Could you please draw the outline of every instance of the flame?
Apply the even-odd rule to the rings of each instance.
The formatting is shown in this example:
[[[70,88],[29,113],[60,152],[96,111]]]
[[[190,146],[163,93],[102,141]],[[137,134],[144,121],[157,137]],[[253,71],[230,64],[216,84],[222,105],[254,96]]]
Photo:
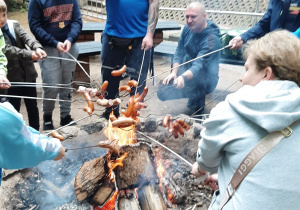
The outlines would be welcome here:
[[[105,204],[102,208],[98,207],[99,206],[94,206],[94,210],[111,210],[115,208],[115,201],[117,197],[118,193],[117,189],[112,196]]]
[[[110,120],[109,120],[107,128],[104,130],[104,134],[108,137],[109,140],[117,140],[117,144],[121,146],[123,145],[127,145],[137,143],[136,138],[135,131],[135,127],[134,125],[124,128],[121,129],[121,128],[112,127],[112,124]],[[112,111],[111,116],[113,113]]]
[[[110,160],[110,155],[107,156],[107,165],[109,169],[109,175],[108,175],[110,178],[113,183],[114,181],[114,174],[112,173],[113,169],[114,169],[119,166],[122,167],[123,165],[123,160],[127,157],[128,153],[124,153],[121,157],[116,159],[117,160]]]
[[[156,170],[159,180],[159,187],[161,191],[161,192],[165,192],[163,185],[163,179],[165,171],[165,167],[164,169],[161,157],[159,157],[156,163]],[[174,196],[171,192],[171,191],[169,188],[167,191],[168,200],[171,202]],[[169,163],[166,164],[168,165],[167,168],[169,165]]]

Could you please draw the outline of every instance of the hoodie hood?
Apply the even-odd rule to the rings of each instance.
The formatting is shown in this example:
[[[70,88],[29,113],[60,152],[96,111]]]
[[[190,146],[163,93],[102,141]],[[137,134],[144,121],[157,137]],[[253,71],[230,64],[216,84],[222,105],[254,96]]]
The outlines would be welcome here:
[[[237,114],[269,132],[277,131],[282,129],[288,126],[300,118],[300,91],[299,86],[295,83],[291,81],[273,80],[275,81],[263,81],[259,83],[255,86],[251,86],[245,85],[238,91],[234,94],[229,95],[226,100],[228,104]]]
[[[214,34],[218,36],[220,36],[220,32],[219,28],[215,23],[210,20],[207,20],[207,26],[203,31],[198,34],[195,35],[206,36],[212,34]]]

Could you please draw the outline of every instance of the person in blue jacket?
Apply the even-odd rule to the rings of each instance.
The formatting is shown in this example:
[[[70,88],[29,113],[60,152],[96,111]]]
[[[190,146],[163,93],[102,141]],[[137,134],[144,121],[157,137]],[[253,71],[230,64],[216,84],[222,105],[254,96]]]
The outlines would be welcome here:
[[[232,45],[231,49],[239,49],[246,42],[251,39],[259,38],[263,36],[268,33],[277,29],[285,29],[291,32],[295,32],[300,26],[300,17],[299,13],[300,9],[300,0],[270,0],[267,11],[259,22],[247,31],[240,35],[233,38],[229,43],[229,45]]]
[[[15,110],[13,106],[8,102],[0,103],[0,186],[1,184],[2,172],[2,168],[7,169],[17,169],[33,167],[37,166],[41,162],[47,160],[58,160],[64,157],[65,149],[62,145],[59,139],[54,138],[50,138],[40,133],[32,127],[27,126],[21,114]]]
[[[77,0],[30,0],[28,10],[28,17],[30,29],[36,38],[43,46],[44,50],[48,56],[52,56],[64,58],[71,58],[70,54],[77,59],[78,55],[78,49],[75,43],[82,28],[82,20],[78,2]],[[42,73],[42,79],[43,83],[47,83],[55,85],[60,84],[70,85],[73,79],[76,65],[76,62],[57,59],[44,59],[39,61]],[[63,126],[72,123],[74,126],[73,120],[70,115],[71,108],[72,92],[70,88],[45,88],[43,90],[43,97],[55,99],[58,95],[59,99],[69,101],[71,102],[61,101],[59,102],[60,114],[60,125]],[[42,102],[43,120],[44,118],[43,129],[48,130],[54,129],[52,118],[52,114],[55,106],[55,101],[45,100]]]
[[[207,20],[207,16],[204,5],[199,2],[194,2],[187,6],[185,13],[187,25],[183,28],[173,60],[172,69],[171,73],[163,80],[163,84],[159,86],[157,94],[158,98],[163,101],[184,98],[189,98],[187,105],[190,109],[191,114],[195,113],[200,114],[203,112],[203,108],[205,104],[205,95],[210,93],[215,89],[218,82],[219,62],[219,58],[220,56],[218,52],[204,57],[179,67],[176,66],[216,50],[220,48],[219,28],[216,24],[209,20]]]

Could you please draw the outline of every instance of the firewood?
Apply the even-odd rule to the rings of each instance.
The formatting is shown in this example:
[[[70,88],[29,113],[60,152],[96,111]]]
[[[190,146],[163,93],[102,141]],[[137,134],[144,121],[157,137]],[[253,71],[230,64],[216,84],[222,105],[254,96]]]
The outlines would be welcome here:
[[[90,204],[100,206],[100,207],[104,205],[110,198],[114,193],[115,189],[115,187],[114,183],[109,180],[109,177],[106,177],[101,185],[98,189],[96,193],[93,196],[89,202]]]
[[[166,210],[167,208],[161,193],[157,185],[155,187],[155,185],[151,183],[151,184],[144,186],[143,186],[137,191],[138,193],[138,197],[141,208],[141,209],[146,210],[153,210],[151,209],[160,210]]]
[[[136,197],[134,192],[133,192],[129,195],[124,193],[124,191],[120,191],[116,202],[116,210],[129,210],[127,209],[134,210],[141,210],[139,203]]]
[[[107,169],[105,167],[106,159],[106,155],[99,157],[92,160],[84,163],[78,172],[75,178],[74,188],[77,199],[80,202],[84,200],[90,196],[96,191],[99,186],[100,181],[105,177],[107,173]]]

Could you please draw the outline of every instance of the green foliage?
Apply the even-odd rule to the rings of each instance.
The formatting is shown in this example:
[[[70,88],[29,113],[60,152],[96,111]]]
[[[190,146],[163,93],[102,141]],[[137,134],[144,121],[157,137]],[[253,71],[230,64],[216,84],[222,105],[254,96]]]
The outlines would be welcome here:
[[[13,12],[18,11],[23,12],[27,12],[28,8],[27,4],[28,4],[25,0],[23,4],[23,1],[21,0],[22,1],[18,0],[8,0],[10,1],[6,2],[8,8],[8,12]]]

